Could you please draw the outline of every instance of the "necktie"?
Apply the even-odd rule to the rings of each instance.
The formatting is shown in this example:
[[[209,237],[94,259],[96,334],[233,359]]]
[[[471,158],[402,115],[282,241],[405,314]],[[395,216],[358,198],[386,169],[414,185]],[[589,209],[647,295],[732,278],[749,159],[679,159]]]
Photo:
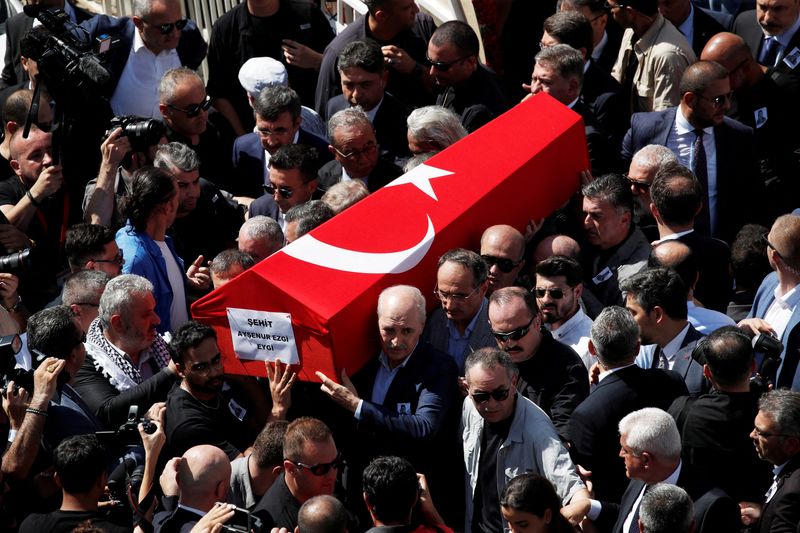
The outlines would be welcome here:
[[[708,236],[711,234],[711,223],[708,184],[707,159],[703,140],[704,132],[702,129],[694,129],[696,137],[693,144],[693,170],[701,185],[703,194],[703,207],[695,222],[695,229],[698,233]]]
[[[763,65],[768,67],[772,67],[775,65],[780,48],[780,44],[775,37],[766,37],[765,35],[762,48],[761,59],[759,62]]]

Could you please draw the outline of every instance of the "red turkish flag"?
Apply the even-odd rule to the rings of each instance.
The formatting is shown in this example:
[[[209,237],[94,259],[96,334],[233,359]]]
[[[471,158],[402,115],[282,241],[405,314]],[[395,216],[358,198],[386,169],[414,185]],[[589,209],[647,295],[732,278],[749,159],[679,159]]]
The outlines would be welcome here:
[[[580,172],[589,168],[583,123],[579,116],[546,94],[538,94],[513,109],[273,255],[191,306],[194,318],[215,328],[227,373],[265,376],[264,361],[241,360],[234,351],[227,308],[290,314],[300,364],[298,378],[316,382],[315,370],[334,378],[344,368],[351,376],[379,351],[376,311],[377,297],[383,289],[400,283],[417,286],[427,298],[429,310],[439,303],[433,296],[437,259],[446,251],[459,246],[478,250],[480,235],[489,225],[508,224],[522,230],[530,219],[540,220],[565,203],[579,186]],[[266,354],[287,361],[290,353],[279,350]]]

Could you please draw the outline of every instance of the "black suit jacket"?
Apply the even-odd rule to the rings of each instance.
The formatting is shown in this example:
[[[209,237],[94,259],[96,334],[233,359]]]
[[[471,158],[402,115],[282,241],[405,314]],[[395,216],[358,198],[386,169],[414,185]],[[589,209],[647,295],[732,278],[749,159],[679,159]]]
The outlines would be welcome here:
[[[726,31],[724,27],[710,14],[705,9],[694,6],[693,31],[693,38],[692,47],[697,57],[699,58],[704,47],[711,38],[718,33]]]
[[[793,533],[800,522],[800,455],[795,455],[781,472],[777,480],[777,489],[770,501],[764,504],[757,531],[761,533]]]
[[[386,155],[379,158],[375,168],[367,179],[367,186],[370,192],[374,192],[389,183],[402,174],[402,170],[391,161],[388,153]],[[318,190],[326,191],[332,186],[341,181],[342,177],[342,167],[340,162],[335,159],[322,166],[318,173]]]
[[[163,511],[159,513],[154,517],[153,524],[155,533],[184,533],[190,531],[201,517],[194,513],[179,507],[172,511]]]
[[[612,143],[612,149],[617,150],[630,124],[630,116],[629,107],[622,95],[622,89],[620,85],[610,74],[599,67],[595,61],[590,59],[589,66],[585,72],[581,91],[581,97],[583,101],[592,111],[601,129],[609,136]]]
[[[704,236],[695,231],[677,238],[678,240],[689,246],[696,256],[700,267],[700,276],[693,295],[707,308],[724,313],[731,298],[733,285],[729,266],[731,253],[729,247],[724,241]]]
[[[755,10],[744,11],[735,18],[732,31],[744,39],[756,60],[759,59],[764,40],[764,33],[756,18]],[[776,66],[768,65],[767,75],[775,81],[777,85],[796,91],[800,90],[800,65],[796,64],[795,68],[791,68],[785,61],[781,60]],[[784,50],[784,56],[788,54],[796,47],[800,48],[800,29],[791,38],[789,44]]]
[[[705,377],[703,373],[703,366],[697,361],[693,359],[692,353],[698,342],[705,336],[700,333],[690,324],[679,351],[675,355],[672,371],[678,373],[684,380],[690,395],[695,396],[709,392],[711,388],[711,384]]]
[[[610,137],[601,127],[596,120],[592,111],[586,104],[579,100],[570,108],[582,117],[584,123],[584,127],[592,174],[597,176],[611,172],[615,172],[620,170],[620,164],[619,159],[612,147],[612,142]]]
[[[6,23],[6,39],[5,64],[2,73],[2,81],[0,81],[0,88],[4,88],[24,82],[28,81],[29,77],[21,65],[20,52],[20,41],[33,27],[34,18],[27,16],[24,12],[20,12],[9,18]],[[70,3],[71,7],[75,12],[76,20],[78,24],[92,18],[93,14],[75,6]]]
[[[405,105],[388,92],[384,94],[383,100],[375,115],[373,122],[376,132],[376,137],[382,151],[386,151],[395,158],[403,158],[410,155],[407,138],[407,118],[410,111]],[[340,94],[330,99],[327,105],[326,121],[337,112],[350,107],[344,95]]]
[[[575,462],[593,472],[592,478],[597,499],[605,501],[619,501],[628,482],[623,462],[619,457],[618,423],[627,414],[646,407],[656,407],[666,410],[676,397],[688,394],[687,387],[679,375],[671,371],[656,369],[645,369],[632,365],[605,376],[587,398],[573,412],[569,428],[572,441],[571,454]]]
[[[606,33],[608,40],[597,61],[598,66],[604,71],[610,74],[618,57],[621,44],[622,36],[624,32],[611,16],[608,16],[608,20],[606,28]]]
[[[724,123],[714,127],[717,161],[717,223],[714,237],[731,243],[740,228],[745,224],[761,220],[760,205],[763,198],[763,184],[758,180],[757,157],[754,150],[754,139],[752,129],[725,116]],[[659,144],[665,147],[672,132],[678,107],[674,107],[663,111],[640,113],[634,113],[631,119],[631,127],[628,131],[623,142],[622,159],[627,165],[638,150],[650,144]]]

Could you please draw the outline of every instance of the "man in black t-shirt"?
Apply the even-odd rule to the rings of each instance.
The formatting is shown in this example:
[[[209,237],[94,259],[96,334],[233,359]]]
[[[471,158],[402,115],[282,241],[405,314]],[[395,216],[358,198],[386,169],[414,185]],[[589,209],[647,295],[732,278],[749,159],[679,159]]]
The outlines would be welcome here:
[[[216,446],[223,450],[232,461],[253,441],[247,438],[243,421],[247,411],[233,400],[226,400],[222,394],[224,379],[222,361],[214,330],[208,326],[191,320],[179,328],[175,333],[171,343],[174,361],[182,381],[179,387],[172,390],[167,399],[166,424],[168,458],[182,456],[188,449],[201,444],[208,444]]]

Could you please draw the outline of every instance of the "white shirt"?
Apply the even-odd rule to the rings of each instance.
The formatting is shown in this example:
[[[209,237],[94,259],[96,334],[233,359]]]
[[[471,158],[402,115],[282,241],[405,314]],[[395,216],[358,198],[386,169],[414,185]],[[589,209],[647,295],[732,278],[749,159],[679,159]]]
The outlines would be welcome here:
[[[184,283],[184,275],[167,244],[163,241],[154,241],[158,246],[166,263],[169,282],[172,289],[172,293],[173,297],[170,309],[170,322],[172,331],[176,330],[182,325],[188,321],[188,316]]]
[[[767,32],[762,29],[764,32],[765,39],[771,38],[777,41],[779,45],[779,49],[774,66],[778,65],[782,60],[786,53],[792,51],[786,49],[795,33],[800,29],[800,15],[798,17],[792,26],[788,30],[777,36],[770,36]],[[762,49],[762,53],[765,46],[766,46],[766,41]]]
[[[579,306],[577,312],[565,322],[557,330],[552,330],[549,324],[544,325],[550,330],[554,339],[571,347],[580,357],[587,369],[590,369],[594,362],[594,358],[589,352],[588,347],[593,321],[584,312]]]
[[[694,132],[695,127],[690,124],[683,114],[680,106],[677,107],[676,118],[672,131],[667,140],[667,147],[676,154],[681,164],[693,170],[695,156],[693,148],[696,136]],[[708,184],[709,210],[712,234],[716,228],[717,208],[717,162],[714,133],[714,127],[703,128],[703,143],[706,155]]]
[[[636,363],[631,363],[631,364],[607,370],[600,373],[598,377],[598,383],[600,382],[608,376],[614,373],[623,369],[634,365]]]
[[[631,524],[636,512],[640,505],[645,491],[649,485],[645,485],[642,489],[637,499],[634,503],[625,521],[624,520],[622,531],[626,532],[630,530]],[[667,484],[674,485],[677,483],[681,469],[681,464],[680,461],[674,472],[662,482]]]
[[[167,71],[181,66],[180,59],[175,49],[165,50],[156,55],[145,46],[138,31],[134,30],[134,38],[129,56],[110,102],[114,115],[133,115],[150,118],[161,119],[158,90],[160,80]]]
[[[676,240],[683,236],[694,232],[694,228],[688,230],[667,235],[662,238],[658,240],[654,241],[654,244],[658,244],[662,242],[672,240]]]
[[[780,295],[780,284],[774,290],[775,299],[769,307],[764,317],[764,321],[768,323],[773,329],[777,337],[785,344],[786,340],[783,338],[788,324],[794,313],[798,311],[798,303],[800,303],[800,287],[796,285],[784,295]],[[781,360],[776,376],[780,376],[785,358]]]

